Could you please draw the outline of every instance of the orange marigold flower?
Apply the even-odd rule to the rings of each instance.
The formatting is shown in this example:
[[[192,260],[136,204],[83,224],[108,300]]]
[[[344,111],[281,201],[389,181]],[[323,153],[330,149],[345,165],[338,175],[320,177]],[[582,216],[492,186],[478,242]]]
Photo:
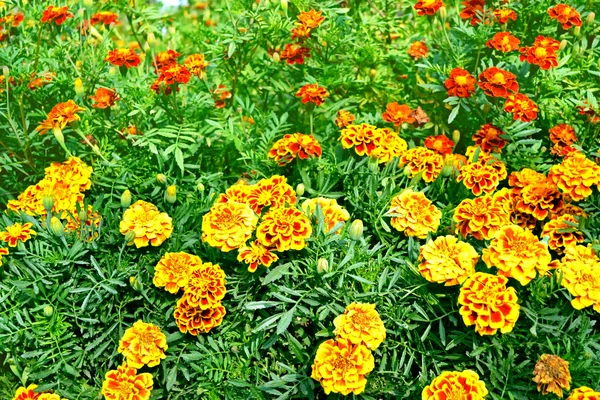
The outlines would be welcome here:
[[[555,6],[548,9],[548,13],[551,18],[556,20],[562,24],[563,29],[567,30],[574,26],[581,26],[582,24],[580,13],[572,7],[568,5],[564,4],[559,4]]]
[[[117,13],[107,11],[104,11],[93,14],[90,19],[90,24],[95,25],[100,23],[106,25],[115,24],[119,24],[118,17]]]
[[[184,84],[188,83],[191,76],[190,71],[184,66],[174,62],[163,67],[159,71],[160,75],[159,76],[158,81],[167,85]]]
[[[509,221],[518,226],[532,230],[536,228],[537,224],[537,219],[532,215],[521,212],[517,210],[516,206],[520,198],[519,193],[516,188],[503,188],[493,194],[493,201],[497,204],[509,215]]]
[[[516,225],[508,225],[501,228],[497,233],[487,249],[483,249],[482,258],[489,269],[494,266],[498,268],[498,275],[516,279],[521,285],[525,285],[535,278],[537,272],[541,275],[546,274],[549,268],[548,265],[551,261],[551,256],[548,250],[548,246],[540,241],[532,234],[530,230]]]
[[[568,391],[570,388],[571,377],[569,369],[569,363],[557,355],[543,354],[535,366],[533,373],[536,376],[532,379],[537,385],[538,393],[540,390],[544,396],[552,392],[562,399],[563,395],[563,389]]]
[[[517,93],[519,94],[508,96],[504,107],[504,111],[513,113],[513,120],[520,120],[523,122],[529,122],[536,119],[539,111],[537,104],[530,99],[530,98],[523,94]]]
[[[553,214],[551,215],[551,219],[555,219],[562,215],[569,214],[573,216],[580,217],[588,218],[588,214],[580,207],[573,204],[567,203],[565,203],[562,207]]]
[[[0,266],[2,266],[3,265],[2,260],[3,256],[9,255],[9,249],[7,248],[1,248],[0,246]]]
[[[51,72],[46,72],[41,75],[43,76],[37,76],[36,78],[36,74],[32,74],[32,78],[33,78],[29,84],[28,83],[28,88],[31,90],[35,90],[43,87],[51,83],[54,79],[56,75],[55,73]]]
[[[4,24],[5,30],[9,27],[13,27],[14,28],[19,27],[19,26],[22,22],[24,19],[24,14],[20,12],[16,12],[13,10],[8,14],[1,18],[0,19],[0,24]]]
[[[559,155],[564,155],[563,153],[565,149],[577,141],[577,135],[573,127],[569,125],[565,124],[560,124],[553,127],[549,129],[549,137],[552,142],[555,146],[551,150],[552,154]]]
[[[418,0],[414,7],[414,8],[420,16],[425,15],[434,15],[443,5],[442,0]]]
[[[539,220],[543,220],[547,218],[550,213],[554,213],[560,209],[564,203],[563,198],[556,185],[548,181],[529,185],[523,188],[520,194],[522,196],[516,206],[519,211],[525,213],[533,215]]]
[[[484,12],[485,0],[466,0],[462,2],[464,8],[459,14],[462,19],[470,19],[470,23],[474,26],[480,23]]]
[[[121,48],[119,49],[111,50],[108,54],[104,61],[116,66],[130,68],[138,66],[141,62],[141,58],[139,56],[134,50],[130,49]]]
[[[557,251],[574,245],[575,244],[580,243],[584,241],[583,233],[577,228],[579,222],[576,217],[569,214],[564,214],[553,219],[544,225],[541,235],[543,237],[549,237],[548,244],[550,248]]]
[[[376,304],[360,303],[352,303],[345,308],[345,312],[334,319],[334,324],[335,328],[334,333],[336,337],[349,340],[354,345],[364,344],[368,349],[376,350],[386,337],[386,330],[378,312],[375,310]]]
[[[560,41],[550,37],[541,36],[537,36],[534,42],[533,46],[536,47],[542,47],[546,48],[550,51],[557,52],[560,48]]]
[[[254,273],[257,269],[259,265],[263,265],[265,267],[270,267],[272,263],[278,261],[278,256],[274,253],[269,248],[262,246],[258,240],[256,240],[249,245],[251,246],[244,245],[239,248],[237,259],[240,262],[245,262],[248,266],[248,271]]]
[[[177,59],[182,55],[176,51],[170,49],[165,51],[157,53],[154,60],[153,65],[157,71],[172,64],[177,64]]]
[[[291,65],[296,64],[300,65],[305,63],[305,58],[310,58],[310,50],[297,43],[287,44],[281,54],[280,59],[287,60],[286,62]]]
[[[168,348],[165,334],[163,334],[158,326],[138,320],[133,326],[127,329],[119,342],[118,350],[126,359],[127,366],[138,369],[144,366],[153,367],[159,365],[161,360],[167,357],[164,353]]]
[[[208,262],[194,265],[189,275],[187,283],[184,290],[186,301],[190,306],[200,308],[202,310],[215,307],[220,304],[226,293],[226,277],[224,272],[219,265]]]
[[[96,91],[95,96],[89,96],[94,101],[93,108],[99,108],[103,109],[108,108],[115,104],[119,97],[115,89],[99,88]]]
[[[153,282],[156,287],[163,287],[170,293],[175,294],[187,285],[191,271],[196,267],[202,265],[201,259],[197,256],[189,254],[184,252],[172,253],[167,252],[159,261],[155,268]]]
[[[16,391],[15,396],[12,400],[61,400],[60,395],[49,392],[44,392],[42,393],[34,391],[39,387],[35,384],[31,384],[27,387],[21,387]]]
[[[422,260],[418,268],[422,276],[428,281],[450,286],[462,284],[467,278],[475,272],[475,266],[478,262],[479,256],[474,248],[468,243],[460,241],[454,236],[449,235],[437,237],[434,241],[430,239],[427,244],[420,247],[420,251],[419,260]]]
[[[486,194],[490,194],[494,192],[499,184],[500,178],[495,168],[489,164],[478,162],[476,163],[470,163],[462,167],[459,175],[457,179],[458,182],[463,181],[466,187],[471,190],[474,195],[478,196],[484,193]]]
[[[29,240],[33,236],[37,234],[32,228],[32,223],[27,223],[23,224],[19,223],[13,223],[15,224],[6,227],[5,230],[0,232],[0,240],[7,243],[11,247],[15,247],[19,241],[23,243]]]
[[[378,130],[380,136],[375,148],[372,150],[371,156],[377,159],[379,163],[386,163],[395,158],[400,158],[408,148],[406,141],[399,136],[398,133],[387,128],[382,128]]]
[[[317,11],[313,9],[305,12],[298,13],[297,18],[299,23],[309,29],[314,29],[318,27],[325,19],[322,15],[322,11]]]
[[[460,313],[466,326],[475,325],[475,331],[482,335],[495,335],[499,329],[504,334],[512,331],[519,317],[520,307],[517,303],[518,299],[515,288],[505,286],[509,279],[503,276],[497,276],[481,272],[477,272],[466,280],[460,290],[458,302],[461,306]]]
[[[391,225],[397,230],[408,236],[413,236],[421,239],[426,238],[428,234],[436,232],[440,224],[442,213],[422,192],[414,192],[410,187],[392,199],[388,215],[392,216],[391,221]]]
[[[225,100],[230,99],[232,96],[231,92],[227,90],[225,85],[221,84],[211,93],[213,93],[213,97],[215,102],[215,107],[218,109],[223,108],[227,105],[226,104]]]
[[[487,47],[506,53],[519,49],[520,40],[514,36],[509,32],[499,32],[494,35],[494,37],[486,43]]]
[[[250,189],[252,185],[248,185],[245,181],[242,180],[228,188],[224,194],[220,194],[215,203],[228,203],[226,202],[246,203],[246,199]]]
[[[491,124],[485,124],[472,136],[472,140],[474,141],[476,145],[480,147],[482,151],[487,152],[492,152],[501,153],[502,148],[506,147],[507,141],[500,136],[505,134],[501,129]]]
[[[533,46],[527,46],[520,48],[520,59],[522,62],[526,61],[531,64],[540,66],[544,70],[549,70],[550,68],[558,66],[558,60],[555,51],[548,47],[535,45]]]
[[[340,393],[345,396],[351,393],[357,395],[363,392],[367,383],[366,377],[374,368],[374,358],[370,350],[364,344],[353,344],[349,339],[339,338],[335,340],[331,339],[325,342],[321,343],[316,353],[312,369],[311,377],[319,382],[328,396],[331,393]]]
[[[370,156],[376,147],[377,148],[381,139],[382,131],[373,125],[365,124],[359,125],[350,125],[341,130],[339,139],[344,149],[349,149],[354,148],[355,151],[360,157],[365,155]]]
[[[174,313],[174,318],[179,329],[183,333],[187,333],[196,336],[200,333],[207,333],[212,329],[220,325],[226,313],[225,308],[218,302],[214,307],[206,308],[192,306],[189,302],[189,295],[186,294],[178,300]]]
[[[424,143],[424,146],[429,149],[433,150],[442,155],[451,154],[454,147],[455,143],[444,134],[436,136],[431,136],[427,137]]]
[[[414,147],[416,148],[409,149],[402,154],[399,165],[401,167],[405,167],[410,173],[410,178],[414,177],[420,173],[422,173],[422,179],[428,183],[435,181],[442,171],[444,159],[442,155],[438,153],[423,147]]]
[[[261,179],[257,184],[250,186],[248,193],[246,197],[246,202],[256,214],[260,215],[264,208],[267,207],[276,208],[283,207],[287,204],[294,205],[297,199],[294,190],[287,182],[286,176],[275,175],[267,179]]]
[[[354,115],[348,111],[344,110],[339,110],[337,114],[337,117],[335,121],[336,126],[340,128],[344,128],[354,123],[355,119]]]
[[[508,98],[513,93],[518,93],[519,89],[519,85],[516,79],[516,76],[510,72],[496,67],[491,67],[484,70],[479,76],[478,86],[482,89],[487,96]]]
[[[410,57],[411,56],[416,61],[421,58],[425,58],[428,56],[429,50],[428,46],[424,42],[420,41],[416,41],[416,42],[411,43],[407,51]]]
[[[56,104],[47,115],[47,119],[41,123],[36,129],[42,135],[53,129],[57,128],[62,130],[69,124],[80,120],[80,116],[76,113],[86,110],[77,105],[73,100],[69,100],[66,102]]]
[[[562,275],[561,285],[567,289],[573,297],[571,301],[572,306],[578,310],[591,306],[595,311],[600,313],[600,260],[591,247],[577,246],[572,245],[565,248],[565,256],[558,265],[560,275]]]
[[[49,6],[44,10],[41,21],[43,23],[50,23],[54,22],[56,25],[60,25],[64,22],[69,18],[73,18],[75,16],[69,12],[68,7]]]
[[[116,370],[111,370],[106,373],[102,388],[102,394],[106,400],[119,400],[123,399],[140,400],[149,400],[153,386],[153,379],[151,373],[142,373],[138,375],[136,369],[125,364],[118,366]]]
[[[305,214],[312,217],[315,213],[318,206],[319,207],[323,216],[324,227],[326,232],[327,233],[331,232],[334,227],[346,221],[350,218],[349,212],[339,205],[335,199],[331,199],[320,197],[312,199],[308,199],[303,202],[301,207]],[[344,226],[340,226],[336,233],[340,233],[343,227]]]
[[[590,388],[585,386],[573,390],[567,400],[600,400],[600,392],[597,392]]]
[[[412,111],[409,106],[405,104],[401,105],[397,102],[387,103],[386,110],[382,115],[384,121],[389,122],[394,124],[394,126],[398,126],[404,123],[412,123],[416,121],[412,114]]]
[[[292,40],[293,40],[297,38],[304,39],[308,38],[310,35],[311,29],[304,25],[297,23],[296,22],[296,26],[292,29],[291,33],[293,34],[291,36]]]
[[[475,372],[470,370],[465,370],[461,372],[457,371],[445,371],[431,382],[431,384],[425,387],[422,392],[422,400],[440,400],[444,399],[449,400],[459,399],[480,400],[484,400],[488,393],[484,382],[479,379],[479,375]]]
[[[493,11],[494,16],[498,23],[502,24],[506,24],[510,18],[514,21],[518,20],[517,19],[517,15],[515,11],[511,9],[505,8],[500,8],[502,9],[497,9]]]
[[[448,91],[448,96],[455,96],[463,98],[467,98],[471,96],[476,91],[475,85],[477,82],[475,78],[466,70],[461,68],[454,68],[450,73],[449,78],[445,81],[444,85]]]
[[[493,238],[498,230],[503,226],[509,224],[509,215],[500,205],[494,201],[492,196],[484,196],[473,199],[465,199],[456,207],[453,219],[456,223],[456,233],[466,237],[470,235],[479,240],[489,240]]]
[[[515,189],[515,193],[519,194],[526,186],[545,183],[547,179],[545,175],[536,171],[528,168],[524,168],[520,171],[515,171],[510,174],[509,178],[509,185]]]
[[[213,206],[209,212],[203,216],[202,227],[202,241],[207,242],[210,246],[218,248],[224,252],[228,252],[241,246],[249,239],[256,227],[258,220],[257,216],[248,205],[231,201],[224,203],[218,203]]]
[[[305,246],[305,240],[309,238],[312,232],[310,221],[302,212],[293,207],[284,207],[280,208],[271,208],[265,215],[257,229],[256,236],[258,241],[265,247],[276,247],[279,252],[290,250],[302,250]]]
[[[301,159],[307,159],[312,156],[315,157],[320,157],[322,153],[322,149],[319,143],[313,136],[299,133],[287,134],[273,145],[268,154],[269,158],[273,159],[281,166],[285,165],[293,160],[297,157]]]
[[[585,157],[585,155],[579,152],[575,153],[565,158],[561,164],[553,166],[548,175],[548,179],[556,184],[561,191],[575,201],[580,201],[586,198],[592,194],[592,185],[600,186],[600,166]]]
[[[297,97],[301,97],[301,100],[303,104],[311,102],[316,104],[317,107],[324,103],[329,94],[325,88],[320,86],[317,84],[308,84],[300,88],[296,94]]]
[[[209,62],[205,61],[205,57],[204,54],[192,54],[185,59],[183,65],[191,74],[200,78],[201,79],[205,76],[205,71],[209,64]]]
[[[145,247],[150,244],[153,246],[160,246],[166,239],[170,237],[173,231],[172,218],[166,213],[160,212],[156,206],[142,200],[138,200],[126,210],[120,223],[120,232],[125,236],[130,232],[134,233],[133,240],[128,243],[128,245],[134,245],[138,248]]]

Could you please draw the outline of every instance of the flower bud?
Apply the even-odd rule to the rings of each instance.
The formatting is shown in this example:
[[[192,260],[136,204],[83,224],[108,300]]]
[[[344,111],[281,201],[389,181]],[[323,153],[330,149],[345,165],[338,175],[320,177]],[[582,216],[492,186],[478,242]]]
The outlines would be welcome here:
[[[378,172],[379,170],[379,166],[378,159],[375,157],[370,157],[368,161],[368,169],[372,172]]]
[[[120,201],[123,208],[128,208],[131,204],[132,199],[131,192],[127,189],[122,193]]]
[[[488,114],[490,112],[491,108],[490,104],[486,104],[488,103],[484,104],[483,108],[483,112],[484,114]]]
[[[568,41],[565,39],[563,39],[560,43],[559,50],[564,50],[568,44]]]
[[[53,134],[56,139],[62,147],[65,147],[64,136],[61,129],[58,127],[54,127],[53,130]]]
[[[155,45],[157,41],[155,36],[153,32],[149,32],[147,36],[147,42],[149,45],[153,46]]]
[[[79,96],[83,96],[84,94],[84,90],[83,83],[81,78],[76,78],[74,81],[74,86],[76,95]]]
[[[62,237],[64,234],[64,227],[61,221],[56,217],[52,217],[50,221],[50,230],[55,236]]]
[[[574,32],[574,36],[579,36],[581,32],[581,26],[576,26],[574,29],[573,34]]]
[[[405,176],[411,176],[412,174],[412,170],[410,166],[408,165],[404,168],[403,172]]]
[[[137,291],[141,291],[143,288],[143,286],[135,276],[131,276],[129,279],[129,282],[133,289]]]
[[[91,8],[93,5],[93,0],[84,0],[84,5],[89,8]]]
[[[273,61],[277,63],[280,61],[280,56],[278,52],[274,52],[272,56]]]
[[[377,70],[375,69],[370,69],[369,74],[371,78],[375,78],[377,74]]]
[[[288,8],[288,0],[280,0],[280,4],[283,11],[287,12]]]
[[[45,210],[48,212],[49,212],[53,209],[54,201],[54,197],[51,195],[53,194],[44,194],[42,198],[42,202]]]
[[[321,258],[317,260],[317,271],[320,275],[329,271],[329,264],[327,259]]]
[[[586,21],[588,24],[592,24],[593,23],[595,18],[595,14],[594,12],[590,12],[587,17],[586,20]]]
[[[442,169],[441,173],[443,177],[448,177],[452,176],[454,170],[454,166],[450,164],[445,164],[442,168]]]
[[[156,177],[157,182],[160,184],[166,184],[167,182],[167,177],[163,174],[157,174]]]
[[[200,181],[197,185],[197,189],[199,192],[203,192],[205,189],[205,187],[203,183],[201,182]]]
[[[5,66],[2,67],[3,74],[7,79],[8,77],[10,72],[9,67],[5,65]]]
[[[77,12],[77,17],[81,19],[83,19],[85,15],[85,10],[82,8],[80,8]]]
[[[165,199],[167,202],[172,204],[176,202],[177,198],[177,189],[175,185],[170,185],[167,189],[165,193]]]
[[[455,145],[460,141],[461,135],[460,131],[458,130],[454,130],[452,133],[452,139]]]
[[[88,214],[87,210],[83,209],[81,209],[78,214],[79,218],[81,222],[86,222],[88,219]]]
[[[129,244],[130,243],[132,243],[135,238],[135,232],[133,231],[128,231],[124,238],[125,242]]]
[[[108,75],[116,75],[117,71],[118,70],[114,67],[109,67],[108,73],[110,74]]]
[[[447,10],[445,6],[443,6],[439,8],[439,15],[443,23],[444,22],[445,22],[447,18]]]
[[[295,190],[298,197],[303,196],[305,192],[305,185],[302,183],[301,183],[297,185]]]
[[[43,310],[44,315],[48,317],[52,316],[53,312],[54,311],[52,306],[48,305],[46,305]]]
[[[352,223],[349,230],[349,237],[353,240],[357,241],[358,240],[362,237],[363,231],[364,229],[362,220],[358,219],[357,219],[352,222]]]

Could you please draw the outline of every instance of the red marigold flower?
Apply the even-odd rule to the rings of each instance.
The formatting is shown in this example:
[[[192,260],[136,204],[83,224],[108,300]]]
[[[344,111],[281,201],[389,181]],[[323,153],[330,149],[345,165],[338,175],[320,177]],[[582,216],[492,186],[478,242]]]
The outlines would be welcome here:
[[[559,50],[560,48],[560,41],[557,40],[550,37],[541,36],[537,36],[534,42],[533,46],[537,46],[546,48],[555,52]]]
[[[491,124],[486,124],[481,127],[472,137],[472,139],[475,143],[478,146],[485,152],[492,152],[501,153],[502,148],[507,144],[507,141],[500,136],[505,134],[501,129]]]
[[[502,24],[506,24],[510,18],[514,21],[518,20],[517,19],[517,15],[515,11],[511,9],[505,8],[500,8],[502,9],[497,9],[493,11],[494,16],[498,23]]]
[[[556,20],[562,24],[563,29],[569,29],[573,26],[581,26],[582,24],[580,13],[572,7],[568,5],[564,4],[559,4],[554,7],[548,9],[548,13],[552,19]]]
[[[92,17],[91,15],[90,22],[93,26],[94,25],[101,23],[105,25],[115,24],[119,23],[118,19],[118,15],[113,12],[104,11],[93,14]]]
[[[120,99],[115,89],[98,88],[94,96],[89,97],[94,101],[93,108],[99,108],[103,109],[108,108],[115,104],[116,101]]]
[[[494,97],[501,97],[505,98],[510,96],[513,93],[518,93],[519,89],[519,85],[516,79],[516,76],[510,72],[496,67],[491,67],[484,70],[479,76],[478,86],[482,89],[486,95]]]
[[[297,97],[301,97],[302,104],[312,102],[319,106],[324,103],[329,94],[325,88],[320,86],[317,84],[308,84],[300,88],[296,94]]]
[[[558,188],[554,183],[547,181],[547,182],[528,185],[521,192],[521,197],[515,207],[521,212],[533,215],[539,220],[544,220],[552,213],[556,212],[562,208],[564,204],[563,197]]]
[[[465,8],[461,11],[460,16],[463,19],[470,19],[470,23],[474,26],[481,22],[481,18],[483,14],[485,4],[485,0],[466,0],[462,2],[462,3]]]
[[[248,271],[254,273],[257,269],[259,265],[263,265],[265,267],[270,267],[272,263],[278,261],[278,256],[272,252],[270,248],[264,247],[257,239],[248,246],[245,245],[239,248],[237,257],[238,261],[248,263]]]
[[[220,84],[217,89],[216,88],[213,92],[212,91],[215,102],[215,106],[217,109],[226,107],[226,103],[225,100],[229,99],[233,96],[232,95],[230,91],[226,90],[226,86],[222,84]]]
[[[459,97],[464,98],[470,97],[476,90],[475,85],[477,82],[475,78],[466,70],[461,68],[454,68],[451,72],[449,78],[445,81],[444,85],[448,91],[448,96],[455,96]]]
[[[176,51],[169,49],[169,50],[157,53],[154,60],[153,64],[157,71],[174,63],[177,63],[177,58],[182,55]]]
[[[322,149],[318,141],[313,136],[300,133],[294,134],[287,134],[273,145],[268,154],[269,158],[273,159],[281,166],[285,165],[293,160],[297,157],[301,159],[307,159],[312,156],[315,157],[320,157],[322,153]]]
[[[428,46],[423,42],[421,41],[416,41],[411,44],[407,52],[415,61],[421,58],[424,58],[428,56],[429,50]]]
[[[412,115],[412,111],[409,106],[405,104],[401,105],[397,102],[387,103],[386,111],[382,115],[384,121],[394,123],[394,126],[398,126],[404,123],[411,123],[415,122],[415,118]]]
[[[420,0],[415,4],[414,8],[420,16],[425,15],[434,15],[443,5],[442,0]]]
[[[214,264],[207,262],[199,265],[194,265],[189,277],[187,284],[184,289],[185,294],[187,298],[186,301],[190,306],[205,309],[216,307],[220,304],[226,293],[226,278],[225,274],[218,264]]]
[[[281,54],[281,59],[287,60],[286,62],[291,65],[296,64],[304,64],[305,57],[310,58],[310,52],[308,48],[304,47],[296,43],[291,44],[287,44]]]
[[[542,230],[541,237],[548,237],[548,244],[551,249],[556,250],[560,250],[567,247],[573,246],[584,241],[583,233],[577,228],[579,222],[577,218],[569,214],[563,214],[563,215],[551,220],[544,225]]]
[[[50,23],[54,22],[57,25],[61,25],[66,19],[75,17],[74,15],[68,11],[68,7],[49,6],[44,10],[41,21],[43,23]]]
[[[504,107],[504,111],[513,113],[513,120],[520,120],[524,122],[529,122],[536,119],[539,111],[537,104],[530,99],[530,98],[523,94],[517,93],[519,94],[508,96]]]
[[[182,333],[187,333],[196,336],[200,333],[207,333],[215,327],[220,326],[226,313],[225,308],[218,302],[214,307],[204,308],[192,305],[189,301],[190,297],[186,292],[183,297],[178,300],[174,313],[174,318],[178,327]]]
[[[191,73],[186,67],[175,62],[170,64],[166,65],[160,69],[160,79],[169,85],[173,85],[178,83],[183,84],[188,83],[191,77]]]
[[[570,126],[566,124],[560,124],[553,127],[549,130],[550,135],[549,136],[554,145],[550,150],[552,154],[563,157],[572,154],[575,150],[571,145],[577,141],[577,135],[574,129]]]
[[[141,63],[141,59],[135,51],[130,49],[121,48],[110,51],[104,61],[116,66],[124,66],[128,68],[136,67]]]
[[[257,240],[265,247],[276,247],[277,251],[300,250],[304,248],[306,244],[305,240],[309,238],[312,232],[310,221],[306,215],[294,207],[284,207],[280,208],[272,208],[266,213],[257,229],[256,234]]]
[[[509,32],[499,32],[494,35],[494,37],[486,43],[487,47],[496,49],[496,50],[504,52],[504,53],[516,50],[519,48],[520,40],[514,36]]]
[[[427,137],[424,143],[424,146],[439,153],[443,155],[451,154],[455,144],[453,141],[446,136],[442,134],[437,136],[431,136]]]
[[[538,45],[528,46],[520,48],[521,56],[520,54],[520,59],[522,62],[526,61],[531,64],[536,65],[545,70],[549,70],[550,68],[558,66],[557,56],[554,50],[550,47],[546,47]]]

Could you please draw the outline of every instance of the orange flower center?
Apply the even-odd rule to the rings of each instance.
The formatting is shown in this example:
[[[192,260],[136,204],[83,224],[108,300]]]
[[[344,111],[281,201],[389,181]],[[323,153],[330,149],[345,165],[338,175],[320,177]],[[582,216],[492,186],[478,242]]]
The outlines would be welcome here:
[[[336,359],[332,362],[332,367],[333,365],[334,369],[342,371],[344,373],[352,367],[352,363],[350,359],[346,357],[345,358],[342,354],[338,354]]]
[[[370,322],[371,318],[365,313],[363,312],[355,312],[351,317],[352,322],[358,325],[366,325]]]
[[[567,7],[569,6],[565,7],[564,6],[562,13],[563,15],[568,16],[572,13],[572,11],[571,7]]]
[[[134,394],[134,389],[130,382],[120,382],[118,390],[119,398],[128,399]]]
[[[462,386],[452,386],[448,389],[450,390],[446,398],[448,400],[463,400],[467,399],[467,394]]]
[[[494,74],[491,80],[492,82],[493,83],[501,85],[504,85],[506,82],[505,75],[499,72],[495,74]]]

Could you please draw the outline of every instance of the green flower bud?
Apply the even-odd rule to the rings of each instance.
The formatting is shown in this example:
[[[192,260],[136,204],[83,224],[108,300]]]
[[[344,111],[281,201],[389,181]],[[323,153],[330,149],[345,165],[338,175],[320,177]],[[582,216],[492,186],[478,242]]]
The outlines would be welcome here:
[[[280,61],[280,56],[278,52],[274,52],[272,56],[272,60],[277,63]]]
[[[357,219],[352,222],[352,223],[349,230],[349,237],[353,240],[357,241],[358,240],[362,237],[363,231],[364,229],[362,220],[358,219]]]
[[[130,284],[134,290],[139,291],[143,290],[143,286],[135,276],[131,276],[129,279]]]
[[[454,130],[452,133],[452,139],[455,145],[460,141],[461,135],[460,131],[458,130]]]
[[[447,10],[445,6],[443,6],[439,8],[439,15],[442,22],[445,22],[447,18]]]
[[[321,258],[317,260],[317,271],[319,274],[323,274],[329,271],[329,264],[327,259]]]
[[[379,170],[379,164],[378,159],[374,157],[370,157],[368,161],[368,169],[372,172],[378,172]]]
[[[62,237],[64,234],[64,227],[61,221],[56,217],[52,217],[50,221],[50,230],[55,236]]]
[[[573,34],[574,32],[574,36],[580,36],[581,31],[581,27],[580,26],[576,26],[574,29]]]
[[[404,168],[403,173],[405,176],[411,176],[412,174],[412,170],[410,166],[408,165],[407,164]]]
[[[564,39],[560,42],[559,49],[560,50],[564,50],[568,44],[568,41],[565,39]]]
[[[167,202],[172,204],[176,202],[177,198],[177,189],[175,185],[170,185],[167,189],[165,193],[165,199]]]
[[[301,183],[296,186],[296,192],[297,196],[303,196],[305,192],[305,185]]]
[[[586,21],[588,24],[592,24],[593,23],[595,18],[595,14],[594,12],[590,12],[587,17],[586,20]]]
[[[450,164],[451,165],[444,165],[441,172],[442,176],[447,177],[453,176],[454,166]]]
[[[128,208],[131,204],[132,198],[130,190],[127,189],[122,193],[120,201],[123,208]]]
[[[48,317],[52,316],[53,312],[54,311],[52,306],[48,305],[46,305],[43,310],[44,315]]]
[[[129,243],[128,244],[132,243],[135,238],[135,232],[133,231],[128,231],[124,238],[125,242]]]
[[[65,145],[64,136],[61,129],[58,127],[54,127],[53,130],[53,134],[56,139],[61,146],[64,147]]]
[[[156,177],[157,182],[160,184],[166,184],[167,182],[167,177],[163,174],[157,174]]]
[[[205,187],[203,183],[201,182],[200,181],[197,185],[197,189],[199,192],[203,192],[205,189]]]
[[[87,210],[83,209],[81,209],[78,214],[80,221],[83,222],[87,221],[88,217],[88,214]]]
[[[52,208],[53,210],[54,201],[54,197],[50,194],[44,194],[42,198],[42,201],[44,208],[47,212],[51,212]]]

